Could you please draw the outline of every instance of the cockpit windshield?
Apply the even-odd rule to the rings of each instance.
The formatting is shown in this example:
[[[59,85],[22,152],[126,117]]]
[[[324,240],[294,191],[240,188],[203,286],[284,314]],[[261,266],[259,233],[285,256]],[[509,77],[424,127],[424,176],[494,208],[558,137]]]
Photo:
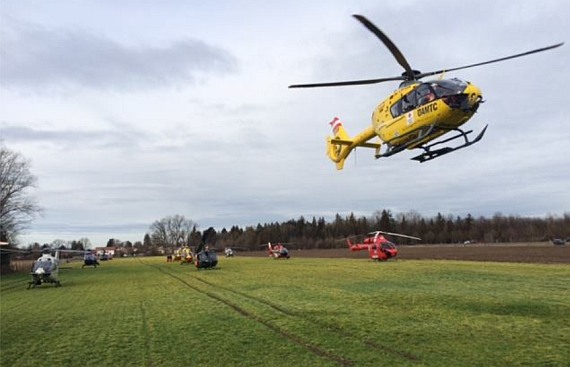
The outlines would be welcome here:
[[[436,94],[437,98],[453,95],[461,94],[465,89],[467,87],[467,83],[459,79],[453,78],[454,79],[438,80],[430,81],[429,83],[431,87],[432,87]]]
[[[50,259],[46,259],[40,258],[34,263],[32,271],[37,273],[37,270],[41,268],[45,273],[50,273],[54,270],[55,266],[55,265]]]
[[[382,244],[382,248],[385,249],[395,249],[395,245],[393,243],[389,242],[386,242]]]

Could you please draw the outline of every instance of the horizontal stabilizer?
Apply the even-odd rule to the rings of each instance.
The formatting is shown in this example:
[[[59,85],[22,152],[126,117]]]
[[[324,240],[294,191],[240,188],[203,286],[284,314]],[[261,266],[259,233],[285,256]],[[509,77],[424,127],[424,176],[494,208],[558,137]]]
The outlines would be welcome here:
[[[364,147],[369,148],[378,149],[382,146],[381,145],[380,143],[367,143],[369,142],[365,143],[358,144],[359,147]]]
[[[354,144],[354,141],[352,140],[337,139],[334,138],[329,140],[332,144],[349,146]],[[357,144],[357,146],[362,147],[377,149],[380,148],[381,144],[379,143],[374,143],[365,142]]]

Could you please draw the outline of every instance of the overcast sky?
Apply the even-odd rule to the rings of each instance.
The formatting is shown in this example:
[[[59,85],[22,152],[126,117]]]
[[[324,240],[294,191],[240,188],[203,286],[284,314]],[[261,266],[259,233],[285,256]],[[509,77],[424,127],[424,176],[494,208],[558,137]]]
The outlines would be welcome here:
[[[395,214],[414,210],[425,216],[440,214],[488,216],[498,213],[523,216],[562,215],[570,210],[570,93],[570,45],[515,60],[445,74],[470,81],[482,89],[485,102],[465,127],[476,132],[490,124],[484,139],[476,145],[423,164],[409,160],[419,152],[409,151],[376,161],[372,150],[360,149],[350,156],[343,171],[337,171],[325,153],[325,137],[330,133],[328,122],[338,115],[351,135],[368,127],[374,107],[399,86],[397,82],[352,87],[292,90],[286,87],[291,84],[398,76],[403,70],[377,38],[350,15],[363,13],[394,41],[415,70],[430,71],[488,60],[570,40],[570,7],[567,1],[389,1],[222,1],[49,1],[1,0],[0,140],[31,161],[32,173],[38,177],[38,188],[32,192],[45,211],[20,238],[21,244],[89,238],[94,245],[104,245],[109,238],[140,241],[153,221],[178,213],[196,222],[200,229],[252,225],[315,216],[331,219],[335,213],[371,216],[376,210],[389,209]]]

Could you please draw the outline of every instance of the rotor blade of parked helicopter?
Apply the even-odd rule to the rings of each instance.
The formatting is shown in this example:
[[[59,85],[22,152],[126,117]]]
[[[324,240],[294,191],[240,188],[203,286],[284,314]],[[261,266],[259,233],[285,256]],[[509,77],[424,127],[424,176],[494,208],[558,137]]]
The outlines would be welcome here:
[[[443,72],[447,72],[465,69],[488,64],[507,60],[529,55],[536,53],[545,51],[553,49],[562,46],[564,42],[549,46],[548,46],[533,50],[513,55],[496,59],[478,63],[468,65],[464,66],[446,69],[430,72],[421,73],[417,75],[417,79],[427,76],[431,76],[443,73]]]
[[[371,232],[370,235],[375,235],[379,233],[388,235],[395,236],[412,239],[419,240],[421,240],[421,238],[416,237],[412,236],[395,233],[382,231],[373,231],[375,232]]]
[[[360,21],[364,26],[378,37],[390,51],[400,65],[404,68],[406,72],[407,80],[413,80],[417,79],[416,75],[403,55],[394,43],[378,28],[375,25],[362,15],[354,14],[353,17]]]
[[[15,253],[26,254],[30,254],[33,252],[30,250],[26,250],[14,248],[0,248],[0,253]]]
[[[379,83],[389,81],[405,80],[408,79],[404,76],[397,76],[395,77],[391,77],[375,79],[369,79],[348,81],[336,82],[319,83],[305,84],[299,84],[291,85],[287,88],[304,88],[325,87],[344,86],[359,85],[363,85]]]

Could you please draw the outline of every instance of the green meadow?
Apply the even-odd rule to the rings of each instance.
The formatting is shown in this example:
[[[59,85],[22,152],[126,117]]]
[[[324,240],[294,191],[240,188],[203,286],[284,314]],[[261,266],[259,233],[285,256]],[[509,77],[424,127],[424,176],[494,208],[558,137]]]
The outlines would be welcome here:
[[[101,267],[81,269],[81,262],[68,264],[60,272],[62,287],[44,286],[27,291],[28,274],[2,276],[0,290],[0,366],[377,366],[568,366],[570,362],[570,266],[562,265],[403,260],[375,263],[360,259],[318,259],[296,258],[280,261],[249,257],[220,258],[219,269],[205,271],[177,263],[166,263],[165,257],[117,259],[103,263]]]

